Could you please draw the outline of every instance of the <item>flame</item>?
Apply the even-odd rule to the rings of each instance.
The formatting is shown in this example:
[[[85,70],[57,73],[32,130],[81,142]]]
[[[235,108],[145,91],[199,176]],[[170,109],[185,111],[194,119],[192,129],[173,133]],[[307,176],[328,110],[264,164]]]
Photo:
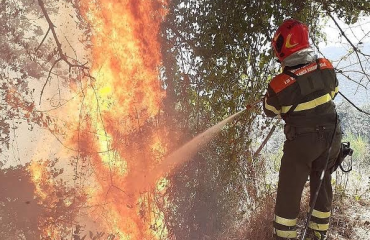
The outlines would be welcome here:
[[[147,239],[158,239],[166,233],[163,216],[156,205],[153,198],[149,193],[143,194],[138,191],[137,186],[141,185],[149,171],[159,162],[167,152],[166,130],[157,130],[154,123],[157,115],[160,114],[162,101],[165,96],[159,78],[159,67],[161,63],[160,45],[158,38],[161,23],[166,14],[166,2],[159,0],[127,0],[123,1],[109,0],[81,0],[81,8],[84,16],[92,27],[92,57],[93,61],[91,71],[93,79],[84,96],[84,111],[83,124],[79,123],[79,131],[71,139],[79,150],[82,158],[89,159],[95,172],[94,181],[96,185],[93,190],[89,189],[89,205],[101,205],[90,215],[106,232],[110,232],[120,239],[140,240]],[[164,190],[163,179],[160,184]]]
[[[44,206],[53,206],[56,199],[50,196],[50,193],[55,192],[55,183],[52,175],[49,169],[50,161],[45,161],[41,160],[39,161],[31,161],[30,165],[27,168],[30,174],[31,179],[35,186],[35,195],[37,196],[38,204]],[[48,216],[41,219],[38,219],[39,227],[41,231],[42,237],[53,239],[60,239],[61,237],[60,233],[58,228],[52,224],[48,224],[48,222],[53,220]]]
[[[81,97],[74,98],[65,107],[55,111],[56,117],[63,119],[63,139],[68,148],[77,152],[75,167],[88,183],[80,194],[80,186],[76,187],[74,194],[66,196],[62,203],[59,195],[65,193],[59,189],[65,182],[57,182],[51,161],[32,161],[28,168],[39,205],[46,206],[49,214],[38,221],[43,237],[50,239],[60,239],[64,237],[59,225],[53,224],[55,215],[60,213],[59,204],[69,211],[82,211],[77,204],[76,196],[86,196],[86,209],[92,209],[86,222],[96,222],[98,227],[90,230],[114,234],[115,239],[127,240],[164,239],[167,233],[163,215],[152,193],[142,193],[142,186],[146,186],[151,171],[162,161],[168,150],[167,131],[164,127],[158,127],[157,118],[160,113],[165,92],[162,88],[160,80],[161,53],[159,39],[160,25],[166,15],[167,0],[81,0],[79,3],[83,17],[89,22],[92,30],[92,46],[91,50],[92,62],[89,78],[84,79],[81,83],[69,86],[72,91],[83,90]],[[150,180],[155,187],[154,191],[158,194],[164,194],[169,181],[158,174],[158,179]],[[34,153],[33,160],[49,158],[42,140]],[[48,119],[40,113],[37,117],[44,127],[48,126]],[[7,96],[16,106],[18,101],[11,92]],[[69,174],[63,181],[69,181],[76,184]],[[53,146],[59,157],[63,150]],[[167,205],[167,198],[161,198],[161,205]],[[24,106],[30,112],[34,106]],[[52,129],[52,133],[62,133],[57,129]],[[91,174],[82,173],[88,169]],[[64,162],[64,167],[69,171],[68,166]],[[62,216],[60,221],[70,222],[65,220]],[[69,153],[61,156],[66,157]]]
[[[163,159],[168,149],[167,137],[168,133],[164,127],[158,127],[157,118],[160,113],[165,92],[161,86],[160,77],[161,53],[158,37],[161,23],[166,15],[167,0],[83,0],[79,2],[83,16],[91,26],[92,32],[92,65],[90,71],[91,76],[81,83],[83,90],[81,98],[76,97],[63,109],[56,114],[62,117],[68,114],[68,128],[64,133],[67,146],[77,152],[76,168],[81,172],[90,167],[91,176],[84,173],[89,185],[84,187],[84,194],[88,195],[86,206],[94,206],[86,222],[96,222],[99,227],[95,230],[113,234],[116,239],[128,240],[163,239],[167,233],[164,218],[151,193],[143,193],[141,186],[144,186],[150,173]],[[35,195],[39,197],[43,205],[54,205],[49,199],[57,185],[47,168],[49,162],[37,161],[28,166],[35,188]],[[43,228],[43,235],[53,239],[61,239],[58,230],[50,225]],[[160,194],[165,192],[168,182],[165,178],[153,180],[156,184],[154,191]],[[75,90],[79,87],[71,85],[71,90]],[[161,200],[166,205],[165,198]]]
[[[35,193],[41,200],[45,200],[47,197],[49,192],[54,186],[54,185],[50,177],[50,173],[47,169],[48,165],[48,162],[44,161],[32,161],[28,167],[28,171],[30,172],[32,181],[35,185]]]

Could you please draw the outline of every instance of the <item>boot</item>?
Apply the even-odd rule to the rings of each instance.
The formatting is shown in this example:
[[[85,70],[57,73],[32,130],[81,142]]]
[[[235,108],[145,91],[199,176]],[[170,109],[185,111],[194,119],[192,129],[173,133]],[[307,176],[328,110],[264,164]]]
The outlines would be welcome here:
[[[305,240],[327,240],[327,238],[326,231],[320,231],[309,229],[308,228],[308,232],[306,238],[305,236]]]

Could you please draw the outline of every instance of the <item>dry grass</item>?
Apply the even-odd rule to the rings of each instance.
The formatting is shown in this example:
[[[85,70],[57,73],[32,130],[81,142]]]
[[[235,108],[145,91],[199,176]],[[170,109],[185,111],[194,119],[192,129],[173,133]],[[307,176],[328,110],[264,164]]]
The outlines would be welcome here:
[[[342,237],[346,239],[351,239],[351,237],[353,233],[353,223],[350,219],[346,210],[347,209],[349,205],[348,201],[343,198],[339,199],[340,198],[335,198],[333,202],[333,206],[332,215],[330,223],[331,229],[330,228],[331,235],[333,235],[337,237],[337,238]]]
[[[223,234],[224,235],[218,239],[222,240],[242,240],[240,239],[246,240],[250,239],[257,240],[273,240],[272,231],[273,231],[272,226],[273,213],[274,209],[275,201],[273,195],[269,194],[260,199],[258,203],[258,207],[252,211],[249,217],[241,224],[233,229],[229,230],[228,232]]]
[[[333,203],[332,216],[330,222],[330,228],[328,234],[330,240],[370,240],[370,200],[362,200],[358,201],[351,197],[335,196]],[[275,201],[275,194],[268,194],[261,199],[258,203],[259,205],[251,213],[241,224],[230,229],[221,236],[218,240],[272,240],[272,223]],[[309,195],[308,188],[306,187],[303,193],[300,213],[298,217],[298,230],[302,230],[307,216]]]
[[[349,196],[345,197],[341,196],[341,197],[335,196],[333,204],[333,211],[331,219],[331,226],[330,233],[331,239],[336,240],[350,240],[354,239],[369,240],[370,238],[370,200],[355,200],[354,198]]]
[[[334,195],[332,214],[330,221],[330,228],[328,232],[328,240],[370,240],[370,200],[364,200],[356,201],[352,196]],[[308,188],[305,188],[302,199],[300,215],[299,214],[298,228],[302,230],[307,216],[306,214],[308,211],[308,198],[309,200]]]

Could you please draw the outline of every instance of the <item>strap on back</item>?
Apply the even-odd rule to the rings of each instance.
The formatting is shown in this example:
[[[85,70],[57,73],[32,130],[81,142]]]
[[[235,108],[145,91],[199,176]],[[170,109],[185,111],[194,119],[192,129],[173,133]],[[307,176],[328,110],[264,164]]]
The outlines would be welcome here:
[[[292,77],[297,80],[298,77],[299,76],[294,73],[290,71],[285,68],[284,67],[283,73],[291,77]],[[298,101],[287,111],[289,112],[285,113],[285,117],[283,118],[285,118],[291,114],[296,108],[298,105],[300,101]]]
[[[296,108],[300,103],[303,97],[293,105],[292,106],[285,115],[284,119],[285,118],[291,114]],[[290,71],[285,68],[284,67],[283,73],[289,76],[294,78],[296,81],[299,76],[294,73]],[[316,61],[317,67],[316,71],[319,70],[321,70],[319,58],[317,58]]]
[[[289,76],[294,78],[295,79],[299,78],[297,77],[299,76],[294,73],[290,71],[285,68],[284,67],[283,73]]]
[[[317,70],[321,70],[319,58],[317,58],[316,61],[317,66]]]

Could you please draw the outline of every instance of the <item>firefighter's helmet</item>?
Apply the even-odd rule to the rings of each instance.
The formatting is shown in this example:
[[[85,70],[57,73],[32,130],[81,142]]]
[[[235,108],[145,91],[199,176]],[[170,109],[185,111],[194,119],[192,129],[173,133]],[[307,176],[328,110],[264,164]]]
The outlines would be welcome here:
[[[277,30],[272,41],[272,46],[276,56],[279,60],[281,62],[286,58],[292,54],[298,51],[309,47],[309,38],[308,27],[304,24],[299,21],[292,19],[288,19],[283,22],[281,26]]]

